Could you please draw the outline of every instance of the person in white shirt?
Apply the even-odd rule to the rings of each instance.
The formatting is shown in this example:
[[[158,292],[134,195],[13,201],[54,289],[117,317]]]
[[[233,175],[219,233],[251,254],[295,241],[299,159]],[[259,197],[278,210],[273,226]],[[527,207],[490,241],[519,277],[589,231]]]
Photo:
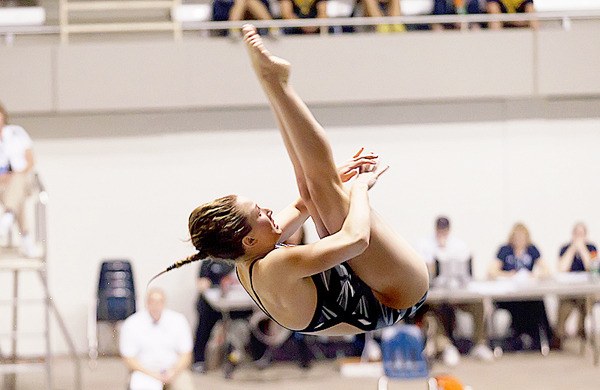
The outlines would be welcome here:
[[[190,325],[182,314],[165,308],[165,295],[163,291],[157,288],[153,288],[148,291],[146,301],[146,310],[137,312],[126,319],[123,324],[120,334],[120,353],[131,374],[129,390],[192,390],[193,386],[191,374],[188,369],[191,363],[193,345]]]
[[[0,218],[0,235],[5,241],[15,220],[18,222],[21,236],[21,249],[24,255],[31,257],[35,257],[35,246],[32,238],[29,234],[26,218],[24,216],[24,204],[30,190],[33,177],[33,171],[34,161],[32,149],[32,140],[24,129],[20,126],[9,124],[9,117],[5,108],[0,103],[0,201],[5,211]]]
[[[452,340],[456,308],[469,313],[473,316],[474,326],[474,339],[475,345],[471,350],[471,354],[480,360],[489,361],[493,360],[494,356],[488,345],[488,340],[486,335],[483,302],[466,304],[444,304],[430,307],[445,327],[445,335],[442,331],[442,327],[437,326],[438,332],[435,338],[438,342],[438,348],[431,348],[437,350],[441,350],[443,360],[448,365],[452,366],[457,364],[460,358],[456,347],[448,339]],[[418,250],[428,266],[430,278],[435,286],[436,262],[440,265],[440,269],[443,269],[445,263],[450,261],[466,263],[470,262],[471,254],[466,244],[461,240],[450,234],[450,221],[446,216],[441,216],[436,219],[435,226],[435,233],[421,240]]]

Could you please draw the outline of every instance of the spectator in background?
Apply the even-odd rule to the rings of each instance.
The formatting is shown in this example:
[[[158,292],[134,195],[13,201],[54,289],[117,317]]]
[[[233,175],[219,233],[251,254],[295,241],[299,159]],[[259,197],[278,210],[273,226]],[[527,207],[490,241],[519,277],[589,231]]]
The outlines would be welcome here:
[[[202,373],[206,372],[205,359],[205,352],[212,330],[217,322],[222,319],[222,314],[214,309],[204,298],[203,294],[208,288],[218,287],[225,289],[232,284],[238,282],[233,272],[236,265],[232,262],[228,262],[208,260],[204,260],[201,264],[196,284],[199,295],[197,302],[198,322],[195,338],[194,347],[194,358],[193,371]],[[236,311],[230,313],[231,319],[245,319],[252,315],[252,310]]]
[[[32,148],[32,140],[24,129],[20,126],[10,124],[9,116],[5,108],[0,103],[0,201],[5,210],[0,219],[0,236],[5,242],[16,219],[21,235],[21,252],[28,257],[35,257],[35,243],[30,233],[24,213],[24,205],[31,188],[33,177],[34,158]]]
[[[434,4],[433,15],[470,14],[477,14],[481,13],[479,0],[434,0]],[[432,25],[432,30],[436,31],[440,31],[444,29],[460,29],[460,24],[441,24],[437,23]],[[470,27],[473,29],[477,29],[481,26],[477,23],[473,23]]]
[[[497,254],[497,259],[490,265],[490,278],[510,277],[518,281],[526,282],[531,279],[540,279],[548,276],[548,269],[539,251],[531,241],[529,231],[523,223],[518,223],[513,226],[509,236],[508,243],[500,248]],[[512,349],[540,349],[542,336],[549,341],[553,341],[553,334],[549,324],[543,300],[528,301],[499,302],[496,306],[511,312],[513,336],[510,341]]]
[[[270,11],[269,0],[213,0],[213,21],[231,21],[254,20],[271,20],[272,16]],[[231,31],[233,33],[240,34],[242,29],[236,29]],[[262,29],[260,32],[263,33]]]
[[[491,14],[510,13],[531,13],[535,12],[534,4],[533,0],[486,0],[487,2],[486,7],[487,13]],[[534,20],[530,21],[504,23],[505,26],[520,27],[525,27],[529,26],[535,29],[538,29],[538,22]],[[488,27],[494,30],[499,30],[503,27],[503,22],[498,21],[496,22],[489,22]]]
[[[443,280],[447,284],[454,284],[457,288],[471,277],[468,266],[471,261],[471,253],[463,241],[450,234],[450,220],[444,216],[439,216],[435,222],[435,233],[423,239],[418,247],[421,254],[428,266],[430,277],[434,285]],[[476,302],[467,304],[455,304],[429,305],[444,327],[437,326],[438,334],[434,337],[439,341],[441,332],[452,342],[455,325],[455,315],[456,309],[472,314],[474,326],[474,338],[475,346],[470,350],[473,356],[484,361],[491,361],[495,358],[489,346],[485,326],[483,302]],[[442,339],[441,343],[444,347],[442,355],[446,364],[451,366],[458,358],[458,350],[453,342],[449,343]],[[447,264],[451,262],[457,263],[457,267],[438,267],[442,269],[461,269],[460,264],[464,264],[462,268],[466,274],[438,275],[436,264]],[[451,280],[451,278],[459,278],[462,280]],[[451,287],[450,285],[446,285],[442,287]]]
[[[319,18],[327,18],[327,0],[279,0],[281,15],[282,18],[288,20],[302,19]],[[303,26],[305,27],[291,28],[285,28],[283,33],[290,34],[312,34],[319,33],[320,28],[315,26]]]
[[[191,329],[185,317],[181,314],[165,308],[166,301],[164,292],[157,288],[151,288],[148,292],[146,298],[146,310],[136,312],[125,320],[121,329],[120,340],[120,353],[131,374],[129,390],[193,390],[192,378],[188,369],[191,362],[192,352],[192,346]]]
[[[572,233],[572,239],[560,249],[559,256],[559,272],[585,272],[590,270],[591,263],[597,256],[597,250],[596,246],[588,241],[587,236],[587,226],[580,222],[575,224]],[[565,335],[565,324],[568,317],[573,310],[577,309],[579,313],[578,335],[585,339],[584,323],[586,312],[586,298],[559,298],[558,321],[556,329],[558,347],[560,345]]]
[[[365,8],[365,16],[371,17],[396,16],[401,16],[400,0],[362,0]],[[406,27],[402,24],[380,24],[376,26],[376,31],[381,33],[402,32],[406,31]]]

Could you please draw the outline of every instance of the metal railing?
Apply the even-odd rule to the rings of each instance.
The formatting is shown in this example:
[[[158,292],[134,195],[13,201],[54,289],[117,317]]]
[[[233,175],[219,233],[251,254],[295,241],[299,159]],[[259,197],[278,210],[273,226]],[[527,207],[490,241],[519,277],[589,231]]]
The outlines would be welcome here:
[[[278,19],[272,20],[259,20],[250,22],[258,28],[280,28],[313,26],[324,27],[347,26],[369,26],[389,24],[422,25],[445,24],[485,23],[494,22],[526,22],[535,21],[544,22],[551,21],[564,23],[565,20],[587,20],[600,19],[600,10],[595,11],[580,11],[546,12],[519,14],[477,14],[455,15],[427,15],[383,17],[355,17],[287,20]],[[205,22],[187,22],[183,24],[183,31],[215,30],[239,28],[249,21],[209,21]]]
[[[541,12],[520,14],[477,14],[455,15],[426,15],[383,17],[354,17],[286,20],[282,19],[249,21],[258,28],[287,28],[311,26],[326,27],[351,26],[355,27],[366,26],[373,26],[385,24],[403,24],[407,26],[441,24],[459,24],[466,27],[471,23],[510,22],[559,22],[563,28],[568,29],[572,21],[585,20],[600,20],[600,10],[581,11],[572,11]],[[186,32],[224,30],[241,28],[247,21],[203,21],[201,22],[182,22],[182,30]],[[60,25],[32,26],[0,26],[0,35],[37,35],[60,34]],[[322,35],[328,35],[327,29],[323,29]],[[112,32],[127,32],[126,30],[120,31],[118,29]]]

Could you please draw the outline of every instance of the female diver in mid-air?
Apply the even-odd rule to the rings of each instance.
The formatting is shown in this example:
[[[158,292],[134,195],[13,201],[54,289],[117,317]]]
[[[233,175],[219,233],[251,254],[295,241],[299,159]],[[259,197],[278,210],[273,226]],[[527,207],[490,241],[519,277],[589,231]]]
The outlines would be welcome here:
[[[243,27],[244,38],[254,70],[270,102],[278,123],[284,143],[292,163],[301,197],[274,217],[271,210],[261,207],[249,199],[235,195],[226,196],[199,206],[189,216],[189,232],[197,253],[170,266],[165,272],[191,262],[208,258],[234,260],[239,280],[259,307],[281,326],[295,331],[328,335],[354,334],[391,325],[414,312],[425,299],[428,286],[428,276],[425,264],[407,242],[391,230],[370,208],[367,191],[387,168],[379,163],[375,155],[357,155],[338,170],[334,164],[330,147],[324,131],[289,83],[290,63],[270,54],[252,25]],[[293,234],[311,216],[321,240],[307,245],[285,246],[279,244]],[[350,189],[346,190],[341,182],[354,179]]]

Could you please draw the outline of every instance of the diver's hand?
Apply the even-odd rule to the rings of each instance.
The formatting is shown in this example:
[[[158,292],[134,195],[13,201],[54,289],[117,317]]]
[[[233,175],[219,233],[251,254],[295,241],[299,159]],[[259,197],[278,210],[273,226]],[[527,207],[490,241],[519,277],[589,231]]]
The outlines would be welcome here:
[[[368,189],[371,189],[375,184],[381,175],[389,169],[389,165],[377,162],[374,167],[369,167],[368,170],[361,170],[361,171],[356,179],[357,182],[361,182],[367,184]]]
[[[367,170],[371,167],[376,165],[378,156],[372,152],[364,155],[361,155],[365,148],[361,148],[352,158],[337,166],[338,173],[340,178],[342,182],[347,182],[361,172],[359,171]]]

